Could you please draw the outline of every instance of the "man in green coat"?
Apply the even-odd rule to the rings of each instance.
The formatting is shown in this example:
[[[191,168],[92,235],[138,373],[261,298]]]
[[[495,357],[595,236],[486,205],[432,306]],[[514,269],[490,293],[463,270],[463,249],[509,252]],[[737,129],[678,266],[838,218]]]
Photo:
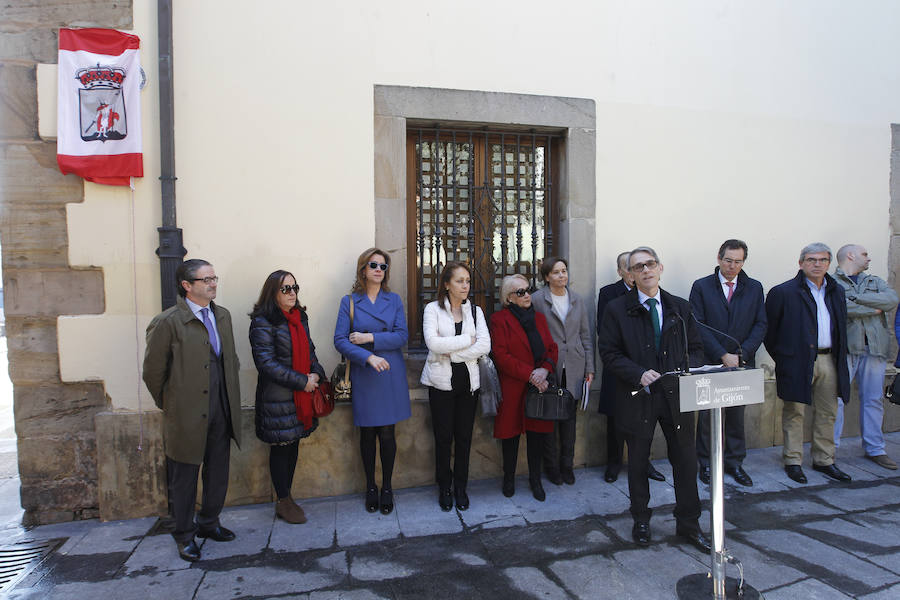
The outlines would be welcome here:
[[[176,278],[179,296],[175,305],[156,316],[147,328],[147,344],[143,367],[143,378],[156,404],[164,413],[164,434],[167,462],[169,497],[175,521],[174,536],[181,559],[193,562],[200,559],[200,550],[194,536],[221,541],[232,541],[236,534],[219,524],[219,517],[227,491],[231,438],[240,444],[240,395],[238,375],[239,365],[235,350],[230,312],[212,302],[216,296],[218,279],[211,264],[201,259],[190,259],[177,268]],[[202,463],[203,491],[202,506],[195,525],[194,518],[198,474]]]

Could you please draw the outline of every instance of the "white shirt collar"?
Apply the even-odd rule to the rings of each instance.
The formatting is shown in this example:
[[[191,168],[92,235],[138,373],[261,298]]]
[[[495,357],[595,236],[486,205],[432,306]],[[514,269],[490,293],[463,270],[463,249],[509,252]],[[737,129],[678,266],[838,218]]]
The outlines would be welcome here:
[[[638,293],[639,301],[642,305],[646,303],[647,299],[651,297],[642,292],[639,288]],[[657,294],[653,298],[657,300],[657,306],[661,306],[661,293],[658,288]]]

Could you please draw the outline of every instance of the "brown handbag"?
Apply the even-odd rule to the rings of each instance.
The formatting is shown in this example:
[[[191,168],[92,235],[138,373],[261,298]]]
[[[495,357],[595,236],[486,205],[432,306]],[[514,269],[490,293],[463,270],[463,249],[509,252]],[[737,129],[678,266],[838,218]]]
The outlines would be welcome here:
[[[348,401],[352,400],[350,375],[350,361],[342,356],[342,360],[336,367],[331,377],[331,385],[333,388],[333,398],[340,401]],[[354,302],[352,296],[348,295],[349,301],[350,330],[352,331],[354,314]]]
[[[335,407],[335,401],[333,389],[329,381],[321,381],[313,393],[312,404],[313,402],[313,417],[320,418],[330,415],[333,411]]]

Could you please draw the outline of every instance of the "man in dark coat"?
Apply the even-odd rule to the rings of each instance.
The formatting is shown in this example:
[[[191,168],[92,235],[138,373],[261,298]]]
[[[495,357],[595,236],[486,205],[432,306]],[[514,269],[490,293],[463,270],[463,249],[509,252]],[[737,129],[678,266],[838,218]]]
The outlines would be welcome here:
[[[735,340],[701,326],[700,331],[708,364],[722,363],[725,367],[755,366],[755,355],[764,338],[767,326],[763,289],[760,282],[751,278],[742,270],[747,256],[747,244],[741,240],[729,239],[722,244],[718,252],[718,265],[713,274],[695,281],[690,292],[690,301],[694,316],[701,323],[723,332]],[[744,423],[744,405],[724,408],[724,468],[740,485],[753,486],[752,478],[743,470],[742,462],[746,455]],[[696,448],[699,464],[699,479],[706,484],[710,483],[710,411],[699,411]]]
[[[851,477],[834,465],[835,447],[833,436],[838,396],[846,403],[850,398],[850,385],[847,358],[846,308],[844,289],[827,272],[832,259],[831,249],[823,243],[813,243],[802,249],[799,261],[800,270],[794,278],[771,289],[766,299],[768,328],[764,343],[769,353],[775,360],[777,392],[783,403],[782,425],[784,436],[783,459],[787,476],[799,483],[806,483],[807,479],[801,468],[803,447],[803,427],[805,407],[810,404],[814,412],[812,448],[813,469],[839,481],[850,481]]]
[[[205,260],[191,259],[179,266],[176,275],[179,297],[176,304],[155,317],[147,328],[147,343],[143,367],[143,379],[156,404],[164,412],[164,431],[170,503],[175,521],[174,536],[181,559],[192,562],[200,559],[200,550],[194,535],[219,541],[232,541],[236,535],[220,524],[219,517],[227,491],[231,438],[240,443],[240,410],[239,365],[235,349],[230,312],[211,301],[216,297],[218,279],[212,266]],[[202,505],[195,524],[194,517],[198,476],[201,462],[203,482]]]
[[[605,481],[612,483],[616,481],[621,470],[624,447],[624,440],[621,434],[616,431],[614,413],[615,377],[610,369],[602,369],[599,412],[607,416],[607,464],[605,472]],[[610,301],[620,296],[624,295],[634,287],[634,277],[628,269],[628,259],[631,252],[623,252],[618,255],[616,260],[617,272],[621,278],[616,282],[605,286],[599,290],[597,306],[597,333],[599,337],[604,311]],[[665,476],[661,473],[650,462],[648,470],[648,478],[659,481],[665,481]]]
[[[629,256],[629,268],[635,276],[635,289],[609,303],[604,314],[598,345],[604,364],[616,377],[615,417],[617,426],[624,436],[629,450],[629,491],[634,525],[631,536],[639,546],[649,545],[651,537],[649,523],[651,512],[648,505],[650,497],[647,469],[653,433],[658,421],[666,439],[668,456],[673,468],[676,502],[676,534],[704,552],[710,552],[709,542],[702,532],[698,521],[701,509],[697,488],[693,413],[680,413],[677,389],[677,377],[666,374],[674,370],[703,364],[703,344],[696,324],[691,316],[689,302],[659,289],[659,280],[663,267],[655,251],[648,247],[638,247]]]

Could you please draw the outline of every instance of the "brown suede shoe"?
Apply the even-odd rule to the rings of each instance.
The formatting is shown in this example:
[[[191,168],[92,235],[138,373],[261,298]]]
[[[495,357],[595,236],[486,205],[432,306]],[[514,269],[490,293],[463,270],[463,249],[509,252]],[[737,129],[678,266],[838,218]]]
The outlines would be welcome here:
[[[297,505],[291,497],[278,499],[275,506],[276,516],[291,524],[303,524],[308,521],[302,508]]]
[[[889,457],[885,454],[874,456],[866,455],[866,459],[867,458],[882,467],[886,469],[893,470],[897,470],[898,468],[897,464]]]

